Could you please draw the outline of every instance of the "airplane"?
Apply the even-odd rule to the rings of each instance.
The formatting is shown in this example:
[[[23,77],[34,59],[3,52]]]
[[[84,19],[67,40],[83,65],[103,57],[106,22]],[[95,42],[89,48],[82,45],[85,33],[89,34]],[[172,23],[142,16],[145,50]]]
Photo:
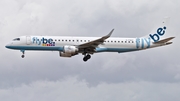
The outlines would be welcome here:
[[[136,51],[148,49],[167,45],[172,44],[171,40],[174,38],[173,36],[167,37],[167,28],[168,30],[166,18],[165,20],[148,35],[144,37],[130,38],[110,37],[114,30],[114,29],[111,30],[109,34],[102,37],[86,37],[66,36],[29,36],[31,35],[25,36],[21,36],[14,39],[8,44],[5,47],[10,49],[19,50],[22,52],[22,56],[20,57],[24,58],[25,56],[25,52],[26,50],[37,51],[58,51],[61,58],[62,57],[71,57],[80,54],[84,55],[83,60],[85,62],[90,59],[92,54],[96,53],[105,52],[115,52],[120,53]]]

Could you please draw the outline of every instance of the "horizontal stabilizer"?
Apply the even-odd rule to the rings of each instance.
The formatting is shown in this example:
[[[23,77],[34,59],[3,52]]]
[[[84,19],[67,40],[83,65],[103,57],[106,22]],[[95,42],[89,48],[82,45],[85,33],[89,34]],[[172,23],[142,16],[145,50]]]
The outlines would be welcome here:
[[[158,44],[165,43],[173,39],[174,38],[176,37],[170,37],[156,42],[154,42],[154,44]]]

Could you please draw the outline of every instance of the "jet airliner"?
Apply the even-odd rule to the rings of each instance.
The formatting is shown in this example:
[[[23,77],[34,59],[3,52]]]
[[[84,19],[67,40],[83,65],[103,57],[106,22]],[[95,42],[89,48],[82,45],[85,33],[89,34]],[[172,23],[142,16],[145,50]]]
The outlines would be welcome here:
[[[18,37],[14,39],[8,44],[4,47],[11,49],[19,50],[22,52],[22,56],[20,57],[24,58],[25,56],[25,51],[27,50],[42,51],[58,51],[61,58],[62,57],[71,57],[79,54],[80,52],[83,56],[84,54],[83,61],[85,61],[85,62],[89,59],[90,59],[92,54],[102,52],[115,52],[119,53],[137,51],[167,45],[172,44],[171,40],[176,37],[171,36],[167,37],[168,33],[167,32],[168,26],[167,28],[166,18],[159,26],[154,29],[151,33],[144,37],[130,38],[110,37],[114,30],[114,29],[111,30],[109,34],[102,37],[85,37],[65,36],[29,36],[31,35]]]

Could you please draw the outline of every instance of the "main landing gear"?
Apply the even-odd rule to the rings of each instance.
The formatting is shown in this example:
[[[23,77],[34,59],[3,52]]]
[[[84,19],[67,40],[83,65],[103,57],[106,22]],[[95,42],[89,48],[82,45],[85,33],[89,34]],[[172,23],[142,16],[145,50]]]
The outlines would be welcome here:
[[[19,50],[22,52],[22,56],[20,57],[24,58],[25,57],[24,53],[25,55],[25,50]]]
[[[86,54],[88,55],[84,55],[83,61],[85,62],[92,57],[90,56],[92,55]]]

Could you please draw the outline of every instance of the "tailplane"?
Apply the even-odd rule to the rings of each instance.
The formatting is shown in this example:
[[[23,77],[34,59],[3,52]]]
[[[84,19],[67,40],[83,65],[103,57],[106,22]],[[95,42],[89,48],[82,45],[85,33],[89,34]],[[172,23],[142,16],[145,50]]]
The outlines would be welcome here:
[[[166,43],[175,38],[176,37],[170,37],[156,42],[152,42],[155,44],[161,44]],[[171,41],[171,43],[172,43],[172,42]]]

